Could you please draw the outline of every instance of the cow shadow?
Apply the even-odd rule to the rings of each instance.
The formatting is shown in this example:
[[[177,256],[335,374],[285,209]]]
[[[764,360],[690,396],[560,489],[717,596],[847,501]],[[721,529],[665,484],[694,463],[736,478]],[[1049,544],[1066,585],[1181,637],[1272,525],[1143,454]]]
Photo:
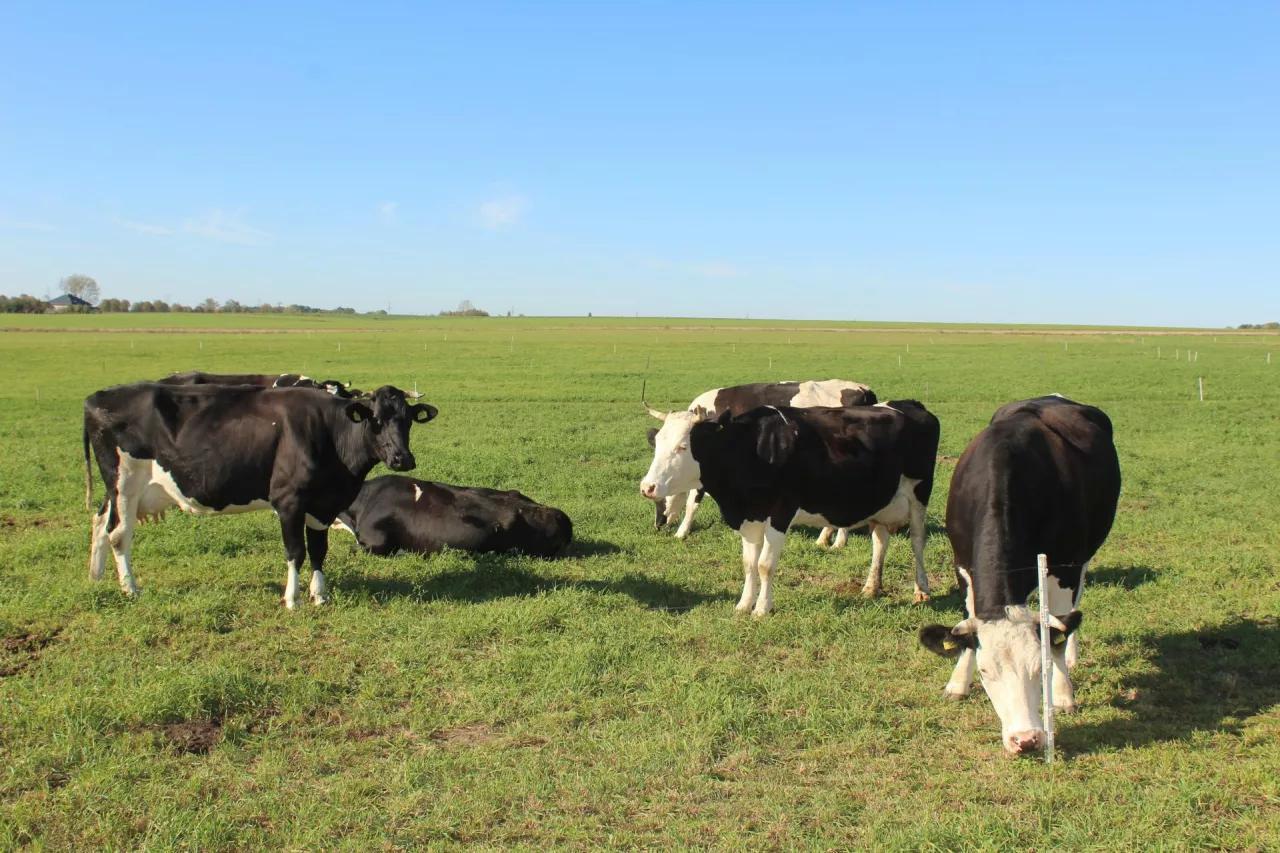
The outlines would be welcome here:
[[[557,556],[557,558],[581,558],[622,553],[624,549],[615,544],[605,541],[580,538],[574,538]]]
[[[1093,586],[1116,586],[1128,590],[1132,590],[1158,579],[1159,571],[1146,566],[1127,566],[1125,567],[1112,567],[1090,568],[1085,579],[1085,600],[1087,604],[1088,587]]]
[[[1119,713],[1102,722],[1063,726],[1062,739],[1065,749],[1084,754],[1100,748],[1123,748],[1161,742],[1184,740],[1202,731],[1241,735],[1250,719],[1280,703],[1280,625],[1274,619],[1242,620],[1211,629],[1137,637],[1085,638],[1082,652],[1093,642],[1110,646],[1110,654],[1121,655],[1134,644],[1145,665],[1140,673],[1122,680],[1107,703]],[[1108,655],[1108,650],[1090,653]]]
[[[632,572],[611,580],[582,580],[539,569],[552,564],[538,563],[536,568],[531,568],[532,560],[499,554],[480,554],[472,566],[448,569],[419,579],[374,577],[351,574],[330,578],[330,586],[359,596],[366,595],[380,601],[398,596],[427,601],[435,600],[480,603],[507,598],[525,598],[562,590],[584,590],[599,594],[622,593],[648,609],[675,612],[689,611],[701,605],[733,598],[728,592],[703,593],[662,579]]]

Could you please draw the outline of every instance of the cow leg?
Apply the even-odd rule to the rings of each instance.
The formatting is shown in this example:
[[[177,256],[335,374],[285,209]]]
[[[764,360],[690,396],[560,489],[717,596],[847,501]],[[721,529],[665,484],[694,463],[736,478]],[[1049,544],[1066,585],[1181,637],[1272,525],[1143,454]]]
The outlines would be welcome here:
[[[1066,664],[1069,670],[1074,668],[1078,660],[1078,641],[1079,629],[1069,634],[1065,655]],[[1086,577],[1091,561],[1086,561],[1082,567],[1079,584],[1076,590],[1072,608],[1078,610],[1081,603]]]
[[[758,565],[764,538],[764,522],[746,521],[739,530],[743,545],[744,586],[740,599],[735,609],[737,613],[747,613],[756,601],[759,580]]]
[[[764,617],[772,611],[772,580],[785,540],[786,530],[777,530],[767,521],[763,528],[764,541],[758,563],[758,572],[760,580],[760,589],[753,613],[753,617]]]
[[[832,536],[836,532],[834,527],[827,526],[823,527],[816,541],[816,545],[823,547],[828,546]]]
[[[1076,710],[1073,687],[1069,675],[1064,646],[1055,646],[1050,649],[1053,668],[1053,704],[1056,712],[1068,714]],[[1048,579],[1047,587],[1049,612],[1061,619],[1070,613],[1074,598],[1073,591],[1059,586],[1056,579],[1051,575]]]
[[[915,588],[913,602],[918,604],[930,600],[929,582],[924,559],[926,531],[926,516],[925,507],[912,495],[909,499],[910,523],[910,538],[915,564]]]
[[[952,674],[944,689],[944,694],[947,698],[957,700],[962,698],[968,694],[973,685],[976,659],[976,654],[973,650],[965,648],[960,654]]]
[[[113,502],[110,495],[93,519],[92,526],[91,551],[89,565],[89,578],[94,581],[100,581],[105,570],[107,555],[110,550],[110,546],[108,534],[108,526]]]
[[[842,528],[844,527],[838,529],[832,549],[839,549],[844,547],[848,540],[848,534],[849,528]]]
[[[683,539],[687,537],[691,529],[692,523],[704,494],[703,490],[699,489],[690,491],[686,500],[684,518],[675,536],[679,539]]]
[[[660,530],[666,523],[666,506],[669,499],[661,499],[654,501],[655,511],[655,517],[654,526],[655,530]]]
[[[313,604],[317,606],[328,604],[328,592],[323,569],[323,565],[328,549],[328,528],[320,524],[318,529],[312,525],[313,519],[308,518],[306,528],[306,544],[312,572],[310,584],[310,598]]]
[[[661,504],[663,508],[663,524],[668,525],[674,523],[679,517],[681,500],[685,493],[678,493],[665,499]]]
[[[862,591],[864,596],[874,596],[882,593],[882,571],[890,535],[889,529],[887,525],[871,522],[871,529],[873,549],[870,570]]]
[[[284,605],[291,610],[296,609],[299,603],[299,570],[306,556],[305,531],[304,517],[302,513],[277,506],[276,511],[280,520],[287,567],[287,575],[284,593]]]
[[[149,482],[151,464],[150,460],[136,460],[121,452],[114,500],[110,502],[111,506],[106,524],[108,538],[116,564],[119,584],[127,596],[137,596],[138,589],[131,570],[131,548],[133,532],[137,522],[138,506]]]

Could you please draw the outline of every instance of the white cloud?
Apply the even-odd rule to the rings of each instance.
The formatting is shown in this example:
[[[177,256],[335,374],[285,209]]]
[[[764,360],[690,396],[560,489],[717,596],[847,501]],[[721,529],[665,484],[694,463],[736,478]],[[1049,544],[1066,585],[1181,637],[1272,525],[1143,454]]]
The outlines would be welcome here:
[[[690,269],[693,272],[704,277],[713,278],[737,278],[744,275],[745,271],[737,267],[722,263],[705,263],[693,265]]]
[[[483,203],[477,208],[481,226],[492,230],[516,222],[530,207],[528,199],[517,195],[510,195]]]
[[[171,229],[163,226],[146,223],[126,220],[114,215],[111,218],[111,222],[117,226],[143,234],[154,235],[166,235],[171,233]]]
[[[212,209],[201,219],[187,219],[183,226],[186,232],[223,242],[253,245],[264,243],[271,235],[264,231],[251,227],[240,220],[246,209],[240,208],[228,213],[219,209]]]
[[[397,218],[398,202],[391,201],[378,205],[377,211],[380,221],[385,225],[390,225],[395,223]]]
[[[55,226],[37,222],[8,220],[9,219],[0,219],[0,227],[20,230],[24,230],[46,232],[54,232],[58,230]]]

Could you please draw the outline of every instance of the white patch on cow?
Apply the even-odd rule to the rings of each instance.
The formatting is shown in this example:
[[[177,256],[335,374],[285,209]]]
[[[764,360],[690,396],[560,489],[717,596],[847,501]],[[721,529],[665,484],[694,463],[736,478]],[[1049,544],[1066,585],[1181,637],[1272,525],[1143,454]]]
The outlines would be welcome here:
[[[760,584],[758,596],[752,613],[753,617],[764,617],[772,611],[773,604],[772,595],[772,582],[785,541],[786,531],[774,528],[771,523],[766,522],[763,526],[763,546],[760,551],[757,568]]]
[[[415,484],[414,489],[414,501],[415,503],[421,499],[423,492],[419,485]]]
[[[758,564],[764,540],[764,522],[754,521],[747,521],[737,530],[742,539],[743,551],[744,586],[740,599],[735,608],[738,613],[747,613],[756,601],[759,581]]]
[[[829,526],[824,526],[820,532],[815,544],[821,547],[826,547],[830,543],[831,537],[835,534],[836,528]]]
[[[716,388],[703,393],[694,399],[688,407],[688,411],[692,412],[699,408],[704,409],[713,416],[717,414],[715,410],[715,399],[724,388]]]
[[[323,531],[328,529],[328,526],[318,520],[310,514],[305,514],[304,519],[305,525],[312,530],[319,531]]]
[[[701,488],[700,464],[694,459],[689,447],[690,432],[697,419],[695,413],[688,411],[670,412],[654,438],[654,457],[649,470],[641,482],[641,493],[649,499],[659,499]]]
[[[1076,709],[1073,687],[1068,674],[1069,668],[1066,659],[1064,648],[1055,647],[1051,649],[1051,658],[1054,667],[1053,682],[1053,703],[1056,710],[1063,713],[1072,713]],[[1050,575],[1047,579],[1046,587],[1048,595],[1048,609],[1051,614],[1061,619],[1070,613],[1075,599],[1075,590],[1061,587],[1054,576]],[[1068,638],[1068,643],[1074,635],[1074,632]]]
[[[91,551],[89,565],[89,578],[94,581],[100,581],[105,571],[107,554],[110,548],[108,538],[107,525],[110,513],[110,506],[108,502],[101,511],[94,515],[92,523]]]
[[[131,570],[131,544],[140,506],[143,502],[143,497],[150,494],[149,482],[150,461],[136,459],[118,448],[119,463],[115,501],[119,524],[108,536],[117,568],[118,580],[123,591],[131,597],[139,592]]]
[[[299,603],[299,580],[298,565],[292,561],[287,561],[287,578],[284,593],[284,603],[287,608],[291,610],[296,609]]]
[[[851,528],[839,528],[837,532],[835,540],[832,546],[832,549],[839,549],[844,547],[848,541],[849,529]]]
[[[338,517],[331,525],[331,528],[342,530],[355,537],[355,531]]]
[[[843,380],[833,379],[822,381],[808,381],[800,382],[797,392],[790,402],[790,406],[796,408],[821,407],[842,407],[842,393],[848,389],[865,393],[870,390],[865,384]]]
[[[987,621],[978,621],[976,662],[983,686],[1002,724],[1002,744],[1007,751],[1018,753],[1036,748],[1043,742],[1044,732],[1039,720],[1041,661],[1037,619],[1024,607],[1009,607],[1004,618]]]
[[[873,547],[871,564],[867,578],[862,591],[863,596],[872,596],[879,595],[882,590],[882,572],[890,535],[890,530],[886,525],[872,522],[871,529]]]
[[[813,526],[826,528],[831,526],[830,522],[825,516],[800,509],[796,513],[792,519],[789,526],[793,526],[797,524],[808,526]]]
[[[327,586],[323,571],[319,570],[314,570],[310,582],[310,599],[315,606],[321,606],[327,604],[329,600]]]
[[[184,494],[170,473],[157,460],[137,460],[149,464],[150,468],[146,493],[146,505],[151,509],[147,514],[152,514],[171,505],[176,505],[185,512],[197,515],[224,515],[273,509],[267,500],[257,499],[243,505],[229,505],[221,509],[210,508],[195,499]],[[128,455],[121,451],[122,456]]]

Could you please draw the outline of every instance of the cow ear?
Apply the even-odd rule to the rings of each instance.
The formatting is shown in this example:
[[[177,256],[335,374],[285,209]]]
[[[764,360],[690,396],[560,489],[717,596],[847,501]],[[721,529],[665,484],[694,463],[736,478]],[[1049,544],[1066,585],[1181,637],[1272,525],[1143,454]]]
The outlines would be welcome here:
[[[348,418],[354,422],[359,423],[373,418],[373,411],[367,406],[359,402],[352,402],[347,405],[344,410]]]
[[[438,414],[438,409],[428,404],[417,404],[409,408],[413,415],[413,420],[418,423],[426,423],[435,418]]]
[[[1063,631],[1055,627],[1050,629],[1050,642],[1052,646],[1059,646],[1066,643],[1068,636],[1078,628],[1082,620],[1082,613],[1076,609],[1060,620],[1065,624],[1067,630]]]
[[[975,649],[977,644],[976,635],[971,633],[959,634],[954,634],[951,629],[939,624],[933,624],[921,628],[918,634],[921,645],[930,652],[945,658],[957,658],[965,649]]]
[[[700,405],[699,405],[694,408],[694,422],[702,422],[711,418],[711,412],[706,408]]]
[[[782,419],[769,419],[758,423],[757,451],[759,458],[771,467],[778,467],[784,464],[791,454],[794,445],[795,433]]]
[[[659,431],[657,428],[649,428],[647,431],[647,439],[648,443],[652,446],[656,446],[656,436]]]

